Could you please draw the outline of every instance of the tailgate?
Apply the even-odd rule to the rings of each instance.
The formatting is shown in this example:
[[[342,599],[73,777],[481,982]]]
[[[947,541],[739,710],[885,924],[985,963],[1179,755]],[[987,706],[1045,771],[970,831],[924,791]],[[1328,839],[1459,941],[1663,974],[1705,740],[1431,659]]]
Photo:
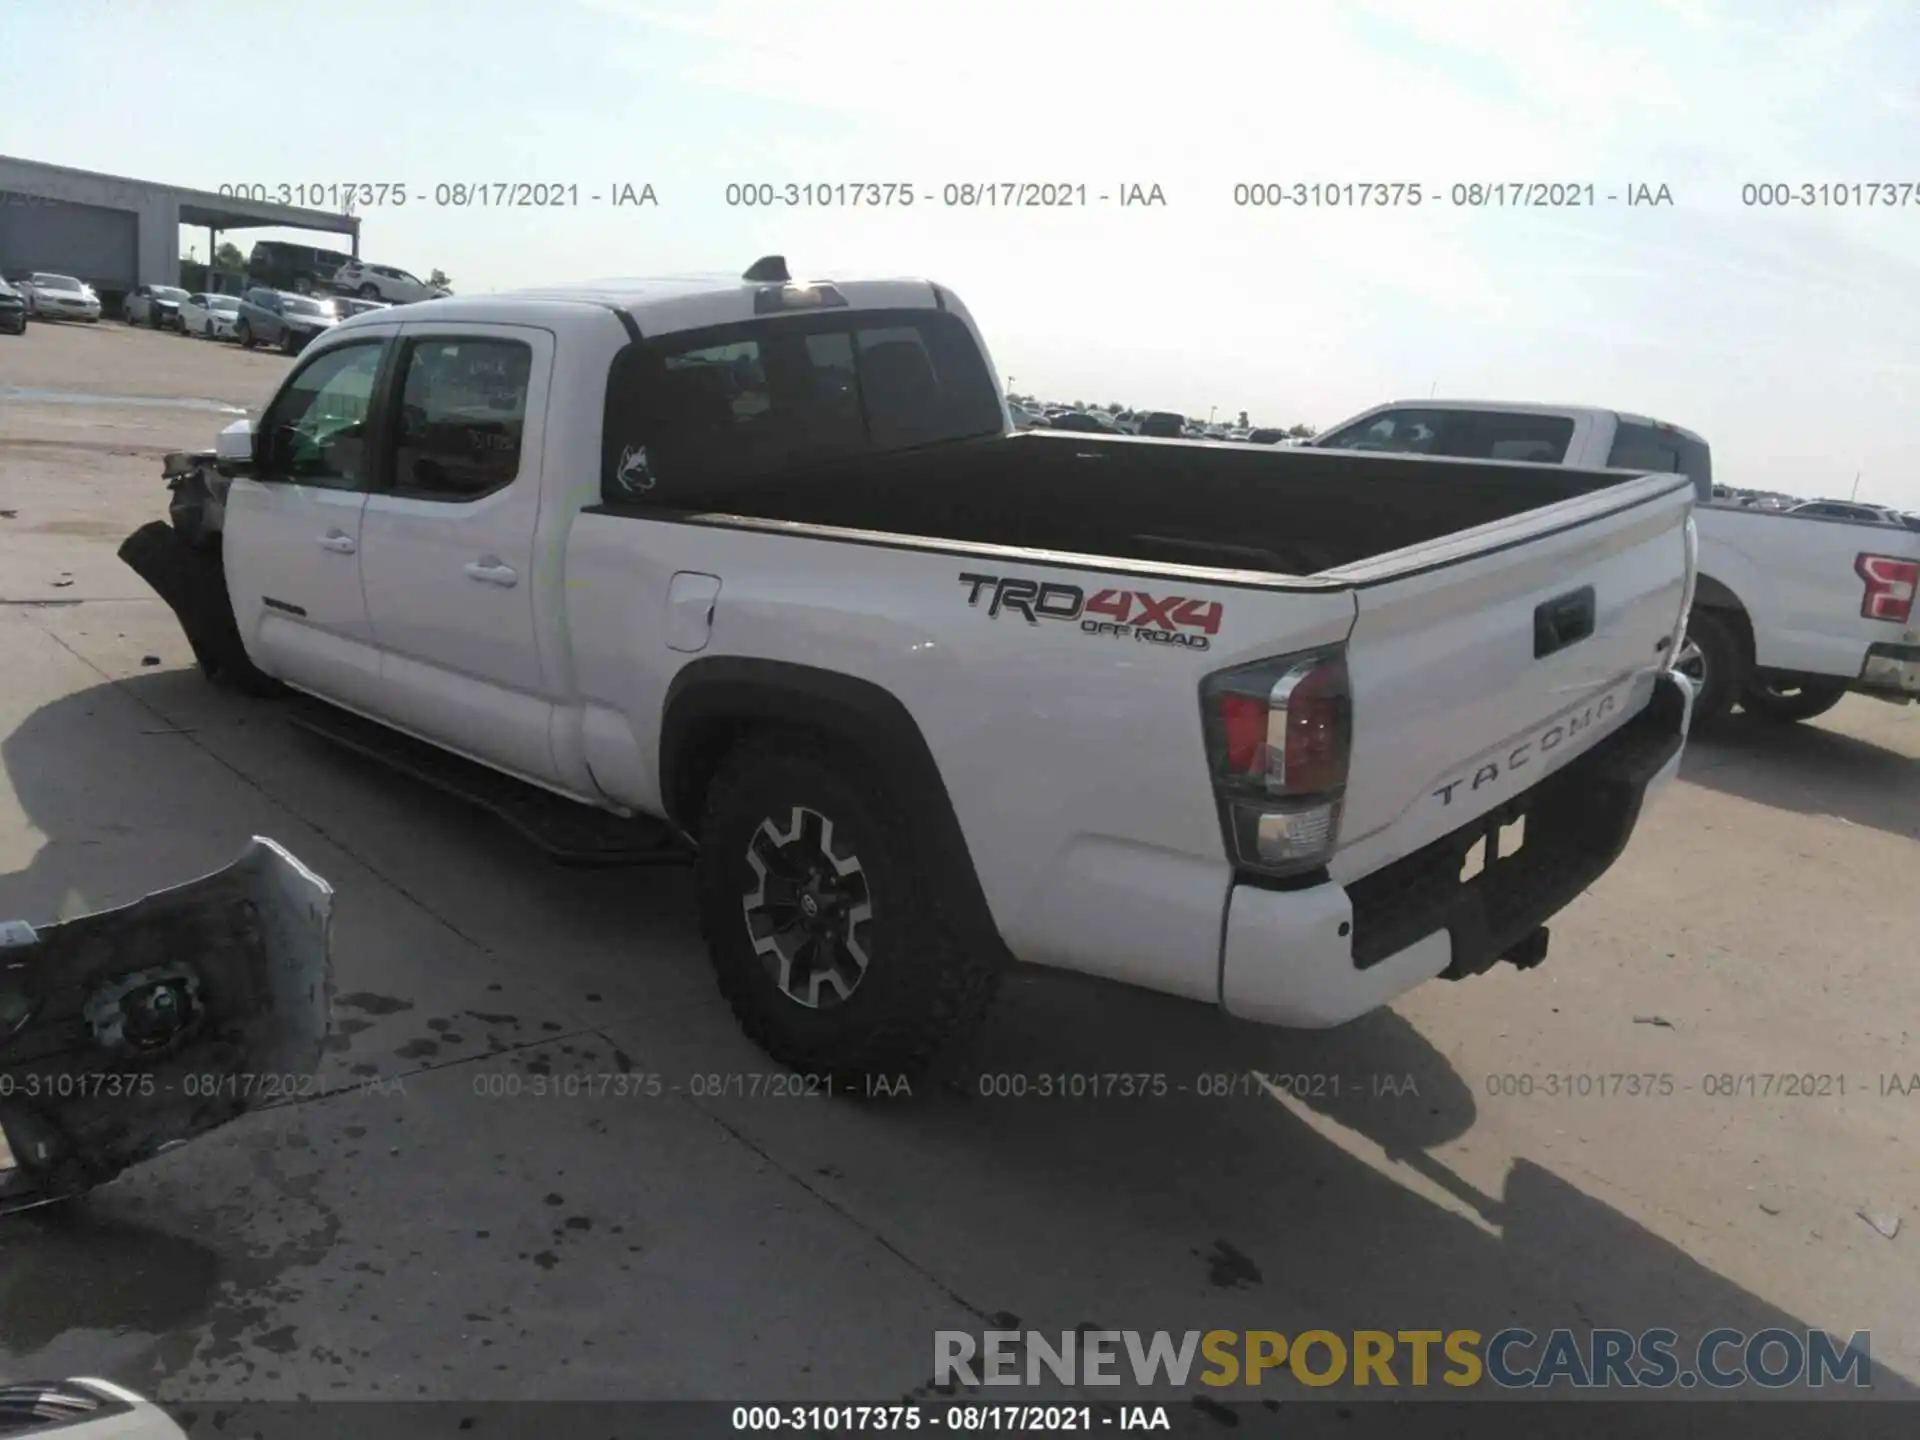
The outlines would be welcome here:
[[[1356,586],[1357,618],[1347,646],[1352,692],[1352,756],[1333,878],[1356,879],[1440,837],[1527,789],[1610,734],[1646,705],[1681,612],[1686,579],[1686,524],[1693,496],[1691,484],[1664,475],[1640,479],[1333,573]]]

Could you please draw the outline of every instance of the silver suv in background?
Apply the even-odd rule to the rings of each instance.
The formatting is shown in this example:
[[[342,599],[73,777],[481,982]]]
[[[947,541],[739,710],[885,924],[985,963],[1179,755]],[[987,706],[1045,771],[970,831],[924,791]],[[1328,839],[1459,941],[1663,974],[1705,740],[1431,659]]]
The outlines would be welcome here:
[[[339,323],[340,317],[331,300],[256,287],[242,295],[234,323],[234,335],[243,348],[251,349],[258,345],[276,345],[286,354],[296,354],[314,338]]]
[[[402,269],[352,260],[335,272],[331,282],[335,290],[369,300],[378,300],[393,304],[405,304],[447,297],[451,292],[447,288],[425,281]]]

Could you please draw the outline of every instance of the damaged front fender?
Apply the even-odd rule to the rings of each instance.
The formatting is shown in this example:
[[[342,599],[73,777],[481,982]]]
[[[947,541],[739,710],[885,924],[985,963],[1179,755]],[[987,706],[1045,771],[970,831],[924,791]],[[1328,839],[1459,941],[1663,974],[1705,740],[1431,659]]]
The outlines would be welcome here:
[[[308,1092],[331,1026],[331,887],[270,839],[255,837],[237,861],[216,873],[115,909],[36,929],[22,920],[0,923],[0,1214],[69,1198],[105,1183],[128,1168],[276,1100]]]

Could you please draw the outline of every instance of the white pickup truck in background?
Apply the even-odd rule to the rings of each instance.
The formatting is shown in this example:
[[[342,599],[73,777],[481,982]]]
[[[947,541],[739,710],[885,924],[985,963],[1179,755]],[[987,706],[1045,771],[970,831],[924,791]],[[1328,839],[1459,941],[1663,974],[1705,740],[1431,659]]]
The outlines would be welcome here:
[[[1696,483],[1699,574],[1681,666],[1697,684],[1693,725],[1710,726],[1737,704],[1747,713],[1771,719],[1804,720],[1828,711],[1850,692],[1902,704],[1920,695],[1920,629],[1915,629],[1914,600],[1920,573],[1920,533],[1900,524],[1746,508],[1714,502],[1710,450],[1698,434],[1657,420],[1603,409],[1487,401],[1430,399],[1383,404],[1333,426],[1309,443],[1320,448],[1512,460],[1543,465],[1685,474]]]
[[[1204,1000],[1254,1020],[1314,1028],[1344,1023],[1424,981],[1543,960],[1547,922],[1620,855],[1650,789],[1677,771],[1693,688],[1671,672],[1692,585],[1691,488],[1681,479],[1511,465],[1087,435],[1016,434],[976,327],[958,298],[925,279],[795,284],[772,256],[737,278],[621,282],[438,301],[351,318],[314,341],[253,426],[232,426],[209,455],[169,457],[172,515],[130,536],[121,553],[173,605],[207,673],[249,689],[304,691],[302,723],[507,812],[500,785],[696,865],[703,927],[722,991],[754,1040],[803,1073],[911,1072],[981,1014],[1009,957]]]

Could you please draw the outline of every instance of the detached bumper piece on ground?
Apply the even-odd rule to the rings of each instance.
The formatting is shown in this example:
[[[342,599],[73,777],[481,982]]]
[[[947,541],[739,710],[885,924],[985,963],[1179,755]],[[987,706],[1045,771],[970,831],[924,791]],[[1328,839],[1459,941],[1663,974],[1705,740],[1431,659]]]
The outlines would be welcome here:
[[[0,922],[0,1215],[74,1197],[111,1180],[125,1170],[289,1093],[293,1078],[313,1072],[330,1028],[332,992],[330,951],[331,887],[273,841],[256,837],[233,865],[119,908],[37,928],[21,920]],[[260,1077],[282,1077],[279,1085],[259,1084]]]

